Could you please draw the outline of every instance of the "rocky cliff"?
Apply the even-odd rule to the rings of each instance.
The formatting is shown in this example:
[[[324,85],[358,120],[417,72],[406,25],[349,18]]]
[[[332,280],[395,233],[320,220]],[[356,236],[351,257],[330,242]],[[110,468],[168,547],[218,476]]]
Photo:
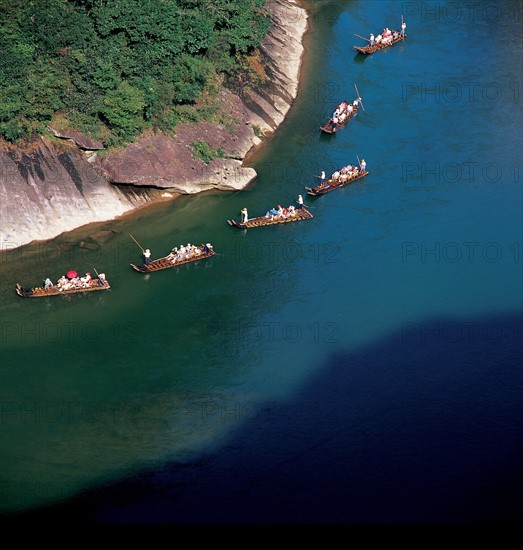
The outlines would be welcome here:
[[[158,133],[144,136],[125,148],[107,151],[101,157],[96,153],[104,146],[72,130],[49,129],[50,135],[41,137],[30,150],[20,151],[5,147],[0,149],[0,244],[2,250],[15,248],[36,240],[50,239],[64,232],[88,223],[111,219],[154,201],[166,200],[211,189],[226,190],[242,189],[256,177],[254,169],[243,166],[242,160],[250,149],[260,143],[262,137],[274,131],[283,120],[297,94],[299,73],[303,50],[302,41],[307,25],[306,11],[294,0],[271,0],[266,4],[273,23],[260,48],[264,61],[266,82],[255,90],[250,87],[235,93],[224,89],[217,98],[227,123],[221,124],[200,123],[179,125],[173,137]],[[199,154],[196,147],[199,142],[215,153],[211,159]]]

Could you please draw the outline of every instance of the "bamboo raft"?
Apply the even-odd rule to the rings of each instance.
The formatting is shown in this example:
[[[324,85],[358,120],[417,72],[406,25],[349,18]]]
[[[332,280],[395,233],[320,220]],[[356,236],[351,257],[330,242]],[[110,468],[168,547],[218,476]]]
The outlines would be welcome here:
[[[374,53],[388,48],[400,41],[402,41],[407,35],[402,36],[400,32],[392,30],[391,33],[397,32],[398,36],[391,41],[385,44],[380,43],[379,45],[375,43],[373,47],[369,44],[365,46],[361,47],[355,46],[354,47],[358,52],[365,55],[369,55]]]
[[[227,220],[228,224],[242,229],[266,226],[284,223],[295,222],[308,219],[312,219],[313,215],[304,207],[295,210],[295,215],[281,216],[276,215],[270,216],[262,216],[249,219],[245,223],[233,220]]]
[[[333,118],[331,117],[326,124],[320,127],[320,130],[324,132],[329,134],[336,133],[336,129],[334,128]],[[359,109],[359,105],[355,107],[353,104],[353,109],[351,113],[347,115],[347,116],[343,121],[338,123],[336,128],[342,127],[346,125],[348,121],[356,115]]]
[[[206,251],[204,251],[205,244],[202,244],[197,247],[201,252],[198,254],[193,254],[189,257],[177,260],[168,256],[151,261],[149,264],[145,264],[138,266],[134,264],[130,264],[133,269],[142,273],[148,273],[171,268],[177,267],[181,265],[197,261],[214,256],[215,254],[214,250],[211,248]]]
[[[350,184],[368,175],[369,171],[361,171],[361,169],[358,173],[349,177],[344,181],[329,179],[322,183],[312,188],[308,187],[304,187],[307,191],[308,195],[315,196],[323,195],[332,191]]]
[[[31,288],[23,287],[17,283],[16,288],[16,293],[22,297],[43,297],[61,295],[66,295],[110,289],[110,285],[106,279],[102,285],[99,284],[98,279],[94,279],[88,287],[77,287],[67,290],[59,290],[57,286],[53,285],[46,289],[45,287],[37,287]]]

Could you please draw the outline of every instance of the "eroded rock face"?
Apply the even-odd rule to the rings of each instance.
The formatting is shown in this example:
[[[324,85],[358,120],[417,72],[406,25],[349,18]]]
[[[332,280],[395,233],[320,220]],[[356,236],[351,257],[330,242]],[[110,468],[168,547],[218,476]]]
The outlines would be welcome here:
[[[0,220],[2,249],[12,249],[36,240],[42,240],[52,238],[63,232],[93,221],[107,220],[145,204],[151,200],[149,189],[122,189],[106,182],[86,159],[84,154],[71,145],[58,149],[43,138],[31,151],[22,153],[0,150]]]
[[[245,121],[247,112],[232,94],[225,91],[220,94],[223,104],[229,106],[231,120],[236,121],[228,126],[204,122],[197,124],[183,124],[176,128],[175,137],[159,133],[144,137],[123,149],[108,152],[100,162],[99,167],[104,176],[112,183],[167,188],[182,194],[192,194],[211,189],[226,190],[238,190],[243,188],[256,177],[256,172],[251,168],[243,168],[241,160],[253,145],[253,131]],[[206,162],[196,153],[194,143],[204,142],[215,152],[220,152],[218,157]]]
[[[303,50],[302,39],[307,27],[308,13],[294,0],[271,0],[267,4],[267,8],[271,14],[272,24],[261,45],[260,49],[269,60],[269,66],[265,69],[271,81],[267,91],[263,93],[251,91],[247,92],[244,102],[251,113],[249,120],[250,124],[259,126],[264,132],[273,131],[284,119],[293,101],[297,97]]]
[[[104,145],[101,141],[93,139],[78,131],[73,129],[61,130],[49,127],[49,131],[56,137],[63,139],[69,140],[73,143],[79,148],[85,150],[100,150],[104,149]]]
[[[242,166],[242,160],[250,149],[260,143],[259,132],[272,133],[283,120],[297,94],[299,73],[303,49],[301,41],[307,25],[307,13],[293,0],[270,0],[267,4],[273,23],[260,49],[269,61],[266,71],[271,81],[260,92],[246,91],[241,97],[225,90],[217,98],[230,122],[226,125],[205,123],[177,126],[175,137],[161,134],[145,136],[122,150],[109,151],[102,159],[95,154],[104,145],[73,130],[49,129],[55,136],[64,139],[64,147],[58,148],[42,137],[32,151],[23,153],[0,149],[0,249],[11,249],[38,240],[48,239],[87,223],[111,219],[153,201],[170,200],[182,194],[193,194],[211,189],[226,190],[241,190],[257,176],[255,170]],[[195,151],[194,145],[203,141],[213,149],[216,158],[206,163]]]

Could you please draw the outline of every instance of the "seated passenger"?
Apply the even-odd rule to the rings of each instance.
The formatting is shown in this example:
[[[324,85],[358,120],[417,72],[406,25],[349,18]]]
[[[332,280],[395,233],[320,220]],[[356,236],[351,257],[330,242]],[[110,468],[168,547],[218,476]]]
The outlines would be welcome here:
[[[86,288],[91,284],[91,275],[88,271],[85,276],[80,279],[83,287]]]
[[[171,251],[167,257],[173,264],[177,262],[179,260],[179,256],[178,247],[174,247]]]

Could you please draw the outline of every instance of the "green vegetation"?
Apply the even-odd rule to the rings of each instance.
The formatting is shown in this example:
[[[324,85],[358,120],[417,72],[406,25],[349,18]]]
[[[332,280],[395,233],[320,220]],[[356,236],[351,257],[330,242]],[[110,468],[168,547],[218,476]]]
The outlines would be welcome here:
[[[231,82],[251,66],[258,46],[271,23],[263,7],[265,0],[27,0],[0,0],[0,46],[2,53],[0,68],[0,137],[12,142],[27,140],[35,133],[43,133],[50,123],[74,127],[110,146],[125,143],[149,128],[172,129],[177,123],[195,121],[211,117],[215,108],[212,98],[223,81]]]
[[[220,148],[216,150],[203,140],[201,140],[191,144],[194,150],[194,156],[203,160],[205,164],[209,164],[213,160],[217,158],[223,158],[225,155],[224,151]]]
[[[252,128],[254,133],[257,138],[263,141],[265,139],[265,135],[260,127],[256,125],[253,125]]]

